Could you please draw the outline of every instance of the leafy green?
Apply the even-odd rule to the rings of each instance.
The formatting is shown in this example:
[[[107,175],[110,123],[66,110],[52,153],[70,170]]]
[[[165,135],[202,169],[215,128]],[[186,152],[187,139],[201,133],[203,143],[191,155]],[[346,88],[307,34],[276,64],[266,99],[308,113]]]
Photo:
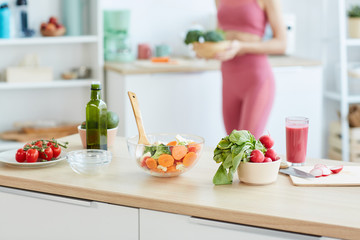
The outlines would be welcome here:
[[[360,17],[360,6],[356,5],[352,6],[351,7],[348,11],[348,17],[353,18],[355,18]]]
[[[160,155],[165,154],[171,154],[171,150],[170,152],[169,147],[163,144],[159,144],[161,145],[155,146],[156,147],[156,151],[151,157],[154,159],[158,159]]]
[[[199,30],[191,30],[189,31],[188,31],[184,41],[186,45],[187,44],[190,44],[194,42],[199,42],[201,37],[203,37],[204,41],[209,42],[216,42],[223,41],[224,39],[224,34],[222,31],[216,30],[212,30],[204,32]]]
[[[143,154],[145,154],[149,152],[151,155],[151,156],[155,154],[157,146],[145,146],[145,148]]]
[[[217,31],[208,31],[204,33],[203,38],[204,36],[204,41],[211,42],[216,42],[223,41],[224,39],[223,34],[221,32]]]
[[[260,150],[261,152],[265,153],[266,149],[259,140],[256,140],[254,136],[250,132],[246,130],[233,130],[231,134],[221,139],[214,151],[214,155],[213,160],[217,163],[221,163],[216,173],[213,178],[213,182],[215,185],[228,184],[232,183],[233,176],[237,169],[241,161],[245,162],[249,161],[251,152],[256,149]]]
[[[203,35],[203,32],[198,30],[191,30],[189,31],[188,31],[184,41],[186,45],[187,44],[190,44],[194,42],[198,42],[200,37],[204,36]]]

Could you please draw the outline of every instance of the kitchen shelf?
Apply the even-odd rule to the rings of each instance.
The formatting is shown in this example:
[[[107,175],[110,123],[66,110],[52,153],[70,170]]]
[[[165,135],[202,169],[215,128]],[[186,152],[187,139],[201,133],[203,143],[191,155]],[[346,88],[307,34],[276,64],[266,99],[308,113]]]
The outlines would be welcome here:
[[[353,38],[351,39],[352,38],[346,40],[346,45],[349,46],[360,46],[360,39]]]
[[[78,87],[86,87],[90,86],[93,81],[97,81],[94,79],[78,79],[76,80],[56,80],[49,82],[32,82],[10,83],[4,82],[0,83],[0,90],[6,90],[25,89],[29,89],[50,88],[57,88]]]
[[[325,97],[328,97],[326,98],[331,99],[337,101],[342,101],[342,98],[340,93],[329,91],[328,91],[324,93]],[[358,95],[348,95],[348,100],[346,101],[350,104],[360,103],[360,96]]]
[[[98,41],[98,36],[92,35],[88,35],[84,36],[73,36],[51,37],[42,37],[24,38],[2,39],[0,41],[0,46],[4,46],[25,45],[33,45],[54,44],[61,44],[82,43],[97,43]]]

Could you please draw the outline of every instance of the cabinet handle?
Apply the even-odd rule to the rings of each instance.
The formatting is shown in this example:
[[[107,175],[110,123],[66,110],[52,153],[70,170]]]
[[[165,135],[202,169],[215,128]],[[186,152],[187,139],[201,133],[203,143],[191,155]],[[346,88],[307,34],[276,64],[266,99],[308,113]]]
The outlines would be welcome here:
[[[195,217],[190,217],[189,219],[190,223],[219,228],[248,233],[250,234],[254,234],[254,238],[255,237],[261,238],[261,236],[265,237],[266,236],[272,239],[282,238],[289,239],[305,240],[318,239],[324,239],[319,236],[310,235],[288,232],[279,230],[262,228],[261,227],[249,226],[240,224],[224,222],[213,220],[206,219]],[[267,239],[269,238],[264,238]],[[323,238],[326,239],[328,238]]]
[[[46,200],[59,202],[69,204],[77,205],[87,207],[91,207],[93,202],[85,200],[68,197],[59,196],[50,194],[35,192],[27,190],[18,189],[0,186],[0,191],[5,193],[14,194],[16,195],[28,197],[41,199]]]

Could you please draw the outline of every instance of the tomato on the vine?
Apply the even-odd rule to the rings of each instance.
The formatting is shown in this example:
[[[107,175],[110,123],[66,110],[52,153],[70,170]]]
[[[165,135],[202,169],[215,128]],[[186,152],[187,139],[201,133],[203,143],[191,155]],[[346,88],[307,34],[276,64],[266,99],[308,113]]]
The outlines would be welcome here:
[[[26,162],[31,163],[36,162],[39,156],[39,154],[38,150],[34,149],[30,149],[26,151]]]
[[[51,147],[46,147],[48,148],[45,148],[43,152],[40,152],[40,158],[49,161],[53,158],[53,151]]]
[[[34,145],[40,148],[42,148],[43,144],[44,143],[40,140],[38,141],[34,144]]]
[[[60,146],[56,147],[53,145],[52,144],[51,148],[53,152],[53,157],[56,158],[61,154],[61,147]]]
[[[26,151],[21,148],[17,150],[15,157],[16,161],[22,163],[20,162],[24,162],[26,159]]]
[[[23,147],[23,149],[32,147],[33,146],[29,143],[26,143]]]

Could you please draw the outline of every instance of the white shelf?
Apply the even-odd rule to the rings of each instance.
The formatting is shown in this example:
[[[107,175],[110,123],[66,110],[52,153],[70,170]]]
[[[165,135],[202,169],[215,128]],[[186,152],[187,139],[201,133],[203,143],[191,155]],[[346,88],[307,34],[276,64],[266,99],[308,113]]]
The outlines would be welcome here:
[[[337,101],[345,101],[341,98],[341,94],[336,92],[328,91],[327,91],[323,94],[329,99],[331,99]],[[348,95],[347,103],[349,104],[353,104],[360,103],[360,95]]]
[[[360,46],[360,39],[353,38],[352,40],[351,38],[346,40],[346,45],[349,46]]]
[[[54,44],[61,44],[82,43],[97,43],[98,41],[98,36],[88,35],[86,36],[72,36],[50,37],[42,37],[24,38],[2,39],[0,41],[0,46],[4,46],[23,45],[33,45]]]
[[[93,79],[77,79],[75,80],[56,80],[49,82],[28,82],[30,83],[25,82],[17,83],[13,83],[1,82],[0,85],[0,90],[4,90],[25,89],[29,89],[50,88],[57,88],[78,87],[90,87],[91,83],[97,80]]]
[[[329,99],[337,101],[341,101],[341,95],[339,93],[330,91],[326,91],[324,94],[326,98],[327,97]]]

